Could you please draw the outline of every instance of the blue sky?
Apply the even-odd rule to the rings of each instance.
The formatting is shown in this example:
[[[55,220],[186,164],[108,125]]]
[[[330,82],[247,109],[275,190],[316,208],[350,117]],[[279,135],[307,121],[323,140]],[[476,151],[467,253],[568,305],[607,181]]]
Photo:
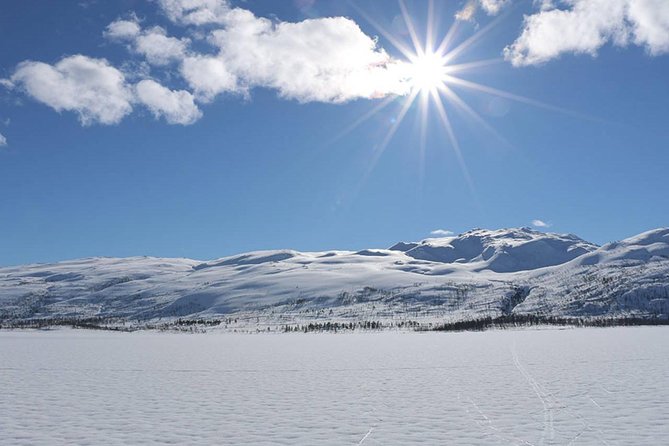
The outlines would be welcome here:
[[[254,1],[192,0],[47,2],[28,0],[5,5],[0,13],[0,265],[43,262],[88,256],[145,255],[210,259],[248,250],[286,248],[316,250],[389,246],[399,240],[419,240],[440,229],[457,233],[476,227],[498,228],[546,223],[539,229],[573,233],[600,244],[668,224],[667,179],[669,131],[669,5],[661,0],[614,0],[599,12],[596,1],[545,2],[488,0],[436,2],[432,13],[436,43],[457,23],[448,51],[476,35],[476,39],[445,66],[492,60],[452,75],[502,93],[496,94],[443,82],[480,120],[447,99],[441,99],[466,165],[469,182],[433,99],[423,114],[421,99],[428,89],[416,85],[415,65],[394,43],[413,48],[400,3],[389,1]],[[405,1],[405,11],[424,45],[429,1]],[[405,105],[415,90],[417,101]],[[369,112],[387,101],[375,115]]]

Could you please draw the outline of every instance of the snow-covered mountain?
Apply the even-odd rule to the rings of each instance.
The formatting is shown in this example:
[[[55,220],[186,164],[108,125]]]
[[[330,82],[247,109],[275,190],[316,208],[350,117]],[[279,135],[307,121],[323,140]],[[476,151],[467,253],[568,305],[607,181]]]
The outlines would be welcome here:
[[[418,259],[444,263],[467,263],[475,265],[475,271],[489,270],[501,273],[535,269],[564,263],[586,253],[596,250],[597,246],[570,234],[547,234],[527,228],[505,229],[495,231],[475,229],[458,236],[423,240],[421,243],[397,244],[389,249],[402,250],[409,256]]]
[[[359,251],[300,252],[288,250],[252,252],[205,262],[187,259],[166,259],[146,257],[120,258],[91,258],[56,263],[0,268],[0,325],[33,319],[82,318],[111,318],[121,321],[169,321],[177,318],[234,320],[263,325],[296,323],[312,320],[350,321],[359,320],[404,320],[437,321],[474,318],[484,315],[527,314],[566,316],[666,317],[669,312],[669,229],[658,229],[618,242],[599,247],[572,235],[547,233],[522,228],[497,230],[476,229],[456,236],[399,243],[388,249],[370,249]]]

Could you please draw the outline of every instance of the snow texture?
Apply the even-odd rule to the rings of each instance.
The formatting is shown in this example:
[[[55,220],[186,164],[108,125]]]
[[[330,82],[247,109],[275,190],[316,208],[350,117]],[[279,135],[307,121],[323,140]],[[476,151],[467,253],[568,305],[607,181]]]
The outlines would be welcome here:
[[[539,232],[528,228],[489,231],[478,229],[456,236],[428,239],[414,243],[399,243],[389,249],[370,249],[358,251],[301,252],[286,250],[252,252],[205,262],[187,259],[168,259],[145,257],[121,258],[89,258],[50,264],[40,264],[0,268],[0,323],[54,318],[111,318],[124,323],[140,324],[149,321],[172,321],[178,318],[235,318],[238,325],[275,329],[285,324],[317,320],[341,321],[366,320],[392,321],[415,320],[439,322],[487,316],[534,314],[549,316],[666,318],[669,313],[669,229],[658,229],[618,242],[598,247],[575,236]]]
[[[669,436],[668,327],[622,327],[605,329],[494,331],[482,333],[377,333],[288,335],[182,335],[151,332],[117,333],[76,330],[0,332],[0,382],[4,383],[0,403],[0,444],[14,446],[65,444],[146,445],[169,444],[198,445],[406,445],[410,444],[499,445],[659,445]]]

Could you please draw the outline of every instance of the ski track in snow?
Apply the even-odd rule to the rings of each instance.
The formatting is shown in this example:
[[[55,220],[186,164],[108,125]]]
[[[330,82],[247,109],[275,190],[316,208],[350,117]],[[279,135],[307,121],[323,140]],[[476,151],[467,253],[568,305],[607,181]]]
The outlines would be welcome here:
[[[669,436],[669,327],[622,327],[605,329],[504,330],[479,333],[380,333],[245,335],[211,333],[188,335],[148,332],[126,333],[93,332],[82,330],[0,331],[0,445],[90,444],[133,445],[187,444],[192,445],[321,445],[457,444],[462,445],[659,445]]]

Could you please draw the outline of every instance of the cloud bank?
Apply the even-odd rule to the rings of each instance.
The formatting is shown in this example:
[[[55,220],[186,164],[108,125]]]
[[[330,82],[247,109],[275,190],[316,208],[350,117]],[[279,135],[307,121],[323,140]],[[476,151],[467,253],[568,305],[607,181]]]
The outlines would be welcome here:
[[[310,19],[299,22],[285,22],[258,17],[246,9],[234,8],[225,0],[157,0],[158,8],[177,27],[187,27],[185,31],[198,41],[198,51],[194,51],[191,38],[170,36],[165,28],[158,26],[145,27],[134,13],[127,18],[115,20],[101,33],[108,42],[125,45],[131,54],[144,60],[142,70],[127,71],[133,64],[125,64],[124,70],[113,67],[107,60],[80,55],[66,57],[52,65],[44,62],[23,61],[6,83],[59,112],[68,111],[76,113],[82,125],[118,123],[137,106],[145,107],[156,119],[162,119],[171,124],[190,125],[203,115],[197,104],[209,103],[224,93],[248,96],[253,88],[275,89],[279,97],[302,102],[340,103],[357,99],[371,99],[406,94],[409,90],[409,70],[407,64],[392,58],[352,20],[342,17]],[[161,78],[170,84],[180,84],[180,88],[172,89],[158,82]],[[140,80],[134,84],[129,79]]]
[[[406,94],[409,87],[403,75],[408,74],[405,63],[391,59],[385,51],[378,49],[376,41],[362,32],[359,26],[351,20],[342,17],[311,19],[296,23],[281,22],[274,23],[267,19],[256,17],[246,10],[234,10],[227,19],[225,28],[213,32],[211,40],[219,49],[218,58],[237,79],[240,88],[263,87],[276,89],[281,97],[306,102],[312,101],[338,103],[360,98],[376,98],[394,94]]]
[[[254,88],[273,89],[280,98],[302,102],[341,103],[358,99],[371,99],[408,94],[412,69],[407,62],[393,58],[352,20],[344,17],[329,17],[290,22],[258,17],[249,10],[233,6],[226,0],[153,0],[161,12],[170,22],[170,30],[179,30],[174,37],[165,27],[146,25],[133,13],[110,23],[101,33],[109,43],[125,45],[133,59],[115,67],[106,59],[77,54],[65,57],[53,64],[27,60],[18,65],[9,79],[0,79],[0,84],[19,91],[59,112],[74,112],[83,125],[118,123],[138,107],[170,124],[190,125],[203,116],[200,107],[224,95],[250,97]],[[542,64],[568,53],[595,54],[605,44],[642,46],[651,56],[669,52],[669,0],[534,0],[536,12],[525,17],[519,37],[504,49],[504,57],[515,66]],[[469,0],[455,17],[460,20],[472,20],[477,11],[496,16],[511,0]]]

